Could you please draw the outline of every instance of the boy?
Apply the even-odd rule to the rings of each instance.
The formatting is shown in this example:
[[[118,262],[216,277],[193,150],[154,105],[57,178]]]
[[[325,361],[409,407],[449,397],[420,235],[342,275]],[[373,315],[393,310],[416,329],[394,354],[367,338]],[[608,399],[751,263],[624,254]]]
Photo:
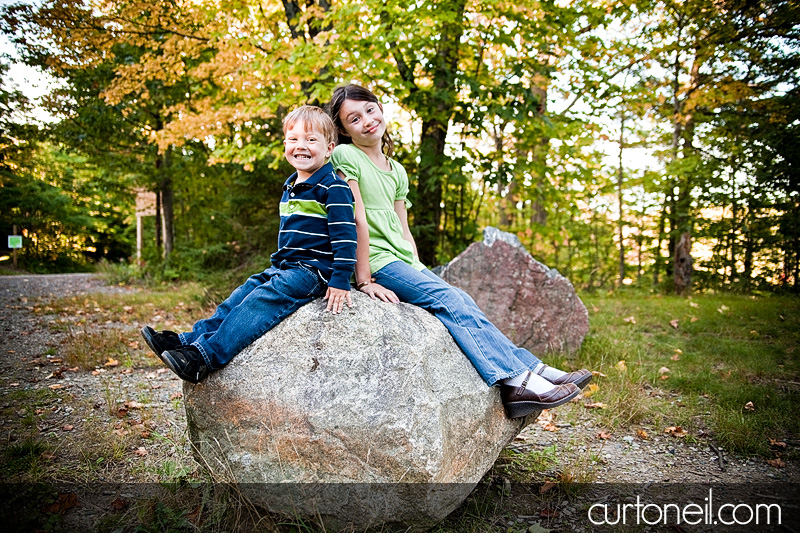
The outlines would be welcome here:
[[[148,345],[174,373],[186,381],[197,383],[214,370],[221,368],[243,349],[300,307],[322,294],[326,286],[327,311],[338,314],[346,303],[351,307],[350,282],[356,263],[356,229],[354,217],[354,199],[349,186],[339,178],[328,160],[335,145],[336,130],[329,116],[319,107],[302,106],[288,115],[283,122],[285,157],[296,170],[285,182],[280,207],[279,249],[271,257],[272,267],[252,276],[219,306],[212,317],[195,323],[191,332],[178,334],[170,331],[157,332],[146,325],[141,332]]]

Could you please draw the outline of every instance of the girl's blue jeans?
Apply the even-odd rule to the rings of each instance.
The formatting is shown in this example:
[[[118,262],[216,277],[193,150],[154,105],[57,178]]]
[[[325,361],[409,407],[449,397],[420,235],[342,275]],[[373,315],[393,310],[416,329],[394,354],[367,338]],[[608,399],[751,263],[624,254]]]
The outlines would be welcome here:
[[[280,269],[272,267],[252,276],[242,285],[233,291],[229,297],[218,306],[212,317],[196,322],[191,332],[179,334],[182,344],[191,344],[199,349],[209,368],[213,370],[218,369],[226,364],[243,349],[299,308],[325,292],[326,285],[317,273],[302,265],[294,263]]]
[[[436,316],[445,326],[486,383],[490,386],[503,379],[516,376],[533,368],[542,361],[527,350],[516,346],[491,323],[467,293],[448,284],[429,270],[418,271],[402,261],[394,261],[373,274],[376,282],[395,292],[401,301],[422,307]]]

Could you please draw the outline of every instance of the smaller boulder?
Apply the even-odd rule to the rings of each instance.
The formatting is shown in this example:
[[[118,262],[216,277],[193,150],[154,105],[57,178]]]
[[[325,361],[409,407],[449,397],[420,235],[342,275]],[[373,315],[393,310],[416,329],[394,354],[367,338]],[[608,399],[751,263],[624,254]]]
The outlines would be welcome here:
[[[549,268],[531,256],[515,235],[488,226],[484,231],[484,240],[471,245],[443,268],[440,275],[444,280],[468,293],[491,321],[518,346],[524,347],[536,354],[558,351],[575,351],[580,347],[589,328],[588,312],[570,281],[553,269]]]

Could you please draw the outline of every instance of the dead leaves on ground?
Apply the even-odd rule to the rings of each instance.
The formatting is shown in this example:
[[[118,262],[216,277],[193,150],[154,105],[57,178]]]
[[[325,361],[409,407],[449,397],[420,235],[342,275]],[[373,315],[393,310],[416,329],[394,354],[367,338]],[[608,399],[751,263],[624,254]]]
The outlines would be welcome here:
[[[675,437],[684,437],[688,435],[688,431],[687,433],[682,426],[670,426],[664,429],[664,433]]]

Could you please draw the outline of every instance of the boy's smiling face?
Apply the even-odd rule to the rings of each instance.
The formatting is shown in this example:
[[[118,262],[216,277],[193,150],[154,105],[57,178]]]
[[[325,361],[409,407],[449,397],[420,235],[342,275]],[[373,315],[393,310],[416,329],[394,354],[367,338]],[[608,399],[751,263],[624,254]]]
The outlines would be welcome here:
[[[329,158],[335,146],[334,142],[326,143],[324,132],[322,132],[299,119],[286,130],[284,143],[285,147],[285,156],[287,160],[298,172],[297,182],[305,181],[317,170],[324,165],[325,161]]]

